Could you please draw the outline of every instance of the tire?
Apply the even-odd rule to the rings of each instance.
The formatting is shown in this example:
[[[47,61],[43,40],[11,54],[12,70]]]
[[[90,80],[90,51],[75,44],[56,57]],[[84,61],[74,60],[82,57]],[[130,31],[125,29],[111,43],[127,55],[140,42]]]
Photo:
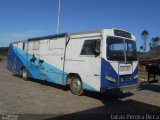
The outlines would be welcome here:
[[[70,79],[72,79],[70,85],[70,87],[72,94],[77,95],[79,96],[83,94],[83,85],[81,79],[77,76],[75,76]]]
[[[22,79],[27,80],[28,78],[27,69],[25,68],[24,67],[21,71],[21,75]]]

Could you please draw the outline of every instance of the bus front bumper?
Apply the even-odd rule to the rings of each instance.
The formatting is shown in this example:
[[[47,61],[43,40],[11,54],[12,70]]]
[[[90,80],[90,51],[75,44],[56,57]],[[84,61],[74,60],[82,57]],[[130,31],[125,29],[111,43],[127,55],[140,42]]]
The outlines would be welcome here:
[[[138,83],[130,85],[126,86],[123,86],[111,88],[101,88],[101,92],[109,91],[113,91],[126,92],[130,92],[138,89],[140,84],[141,83]]]
[[[137,83],[133,85],[123,86],[119,87],[120,91],[124,92],[137,90],[139,87],[140,83]]]

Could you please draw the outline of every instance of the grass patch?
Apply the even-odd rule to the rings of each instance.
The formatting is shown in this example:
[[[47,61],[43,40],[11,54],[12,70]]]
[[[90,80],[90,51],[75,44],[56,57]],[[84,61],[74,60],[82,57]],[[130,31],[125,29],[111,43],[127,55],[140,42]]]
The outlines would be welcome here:
[[[138,79],[141,81],[139,82],[148,82],[148,71],[147,71],[145,66],[139,66],[138,69],[138,77],[139,75]],[[150,81],[154,81],[154,76],[152,73],[150,76],[150,80],[149,78]],[[159,80],[160,78],[160,76],[156,75],[156,76],[155,80]]]
[[[0,47],[0,61],[6,61],[7,60],[8,48],[9,47]]]

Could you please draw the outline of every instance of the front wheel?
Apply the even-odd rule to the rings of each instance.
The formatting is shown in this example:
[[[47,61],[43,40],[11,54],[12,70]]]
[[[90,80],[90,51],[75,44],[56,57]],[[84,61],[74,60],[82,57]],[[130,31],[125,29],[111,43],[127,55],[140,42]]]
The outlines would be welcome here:
[[[83,87],[81,79],[78,77],[72,77],[71,80],[72,78],[70,85],[71,92],[75,95],[79,95],[79,96],[83,94]]]
[[[27,70],[28,69],[24,68],[21,70],[21,75],[24,80],[27,80],[28,79]]]

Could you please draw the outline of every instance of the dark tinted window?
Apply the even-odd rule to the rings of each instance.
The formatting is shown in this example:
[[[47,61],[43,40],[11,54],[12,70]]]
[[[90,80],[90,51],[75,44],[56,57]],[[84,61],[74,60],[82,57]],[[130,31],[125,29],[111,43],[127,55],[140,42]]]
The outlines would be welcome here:
[[[136,49],[136,45],[135,41],[127,40],[126,38],[125,42],[126,52],[126,59],[130,61],[134,61],[137,60],[137,54]]]
[[[114,32],[115,36],[119,36],[129,38],[131,38],[131,33],[126,32],[121,30],[114,30]]]
[[[125,61],[125,57],[127,61],[133,61],[137,60],[136,49],[136,45],[135,41],[130,40],[126,39],[119,38],[113,37],[108,37],[107,40],[107,58],[108,60],[121,61]]]
[[[81,50],[81,55],[95,55],[96,41],[97,40],[86,40],[83,45],[82,52]]]
[[[108,37],[107,40],[107,58],[108,60],[123,61],[125,60],[124,52],[125,50],[124,43],[124,39],[120,38],[112,37]]]
[[[25,43],[23,43],[23,51],[25,48]]]

